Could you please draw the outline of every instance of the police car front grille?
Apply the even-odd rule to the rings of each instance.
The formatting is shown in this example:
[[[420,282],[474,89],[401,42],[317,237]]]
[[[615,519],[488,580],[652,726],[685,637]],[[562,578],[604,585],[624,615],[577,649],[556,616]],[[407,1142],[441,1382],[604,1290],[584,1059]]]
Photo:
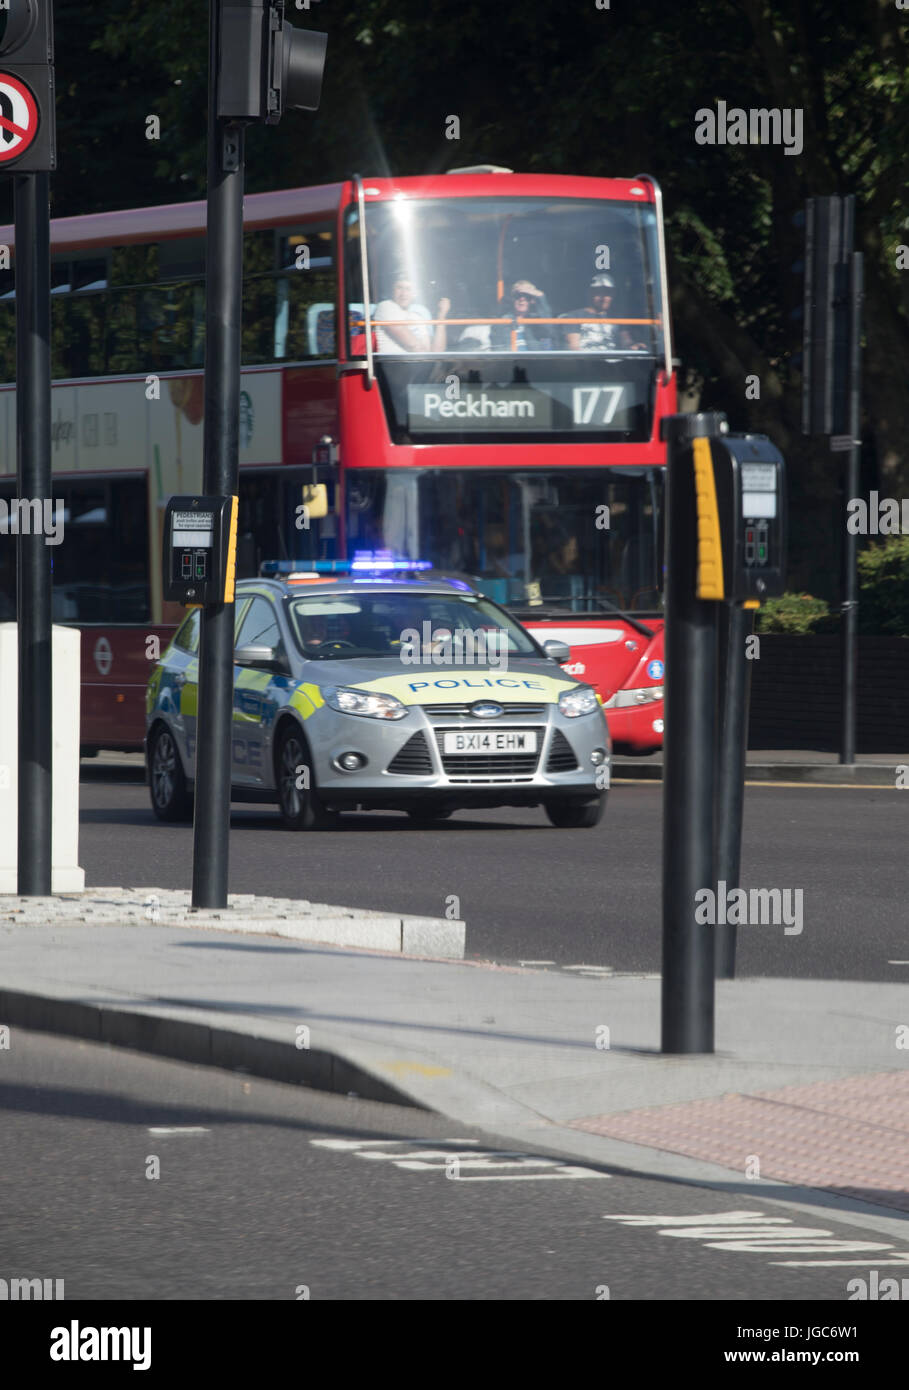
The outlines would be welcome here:
[[[546,773],[552,773],[573,771],[578,768],[577,758],[569,742],[564,734],[560,729],[556,729],[553,734],[550,750],[546,765]]]
[[[461,716],[470,716],[472,706],[468,703],[453,703],[451,704],[439,704],[423,707],[431,719],[446,718]],[[545,704],[494,701],[502,705],[504,716],[538,716],[545,713],[547,708]],[[489,720],[477,721],[491,725],[493,721]]]
[[[452,780],[467,778],[481,778],[485,780],[509,780],[521,777],[532,777],[536,770],[539,755],[535,754],[493,755],[476,754],[472,755],[447,755],[442,758],[444,771]]]
[[[434,772],[431,754],[425,735],[422,731],[417,731],[402,747],[389,764],[387,770],[390,774],[415,776],[430,775]]]

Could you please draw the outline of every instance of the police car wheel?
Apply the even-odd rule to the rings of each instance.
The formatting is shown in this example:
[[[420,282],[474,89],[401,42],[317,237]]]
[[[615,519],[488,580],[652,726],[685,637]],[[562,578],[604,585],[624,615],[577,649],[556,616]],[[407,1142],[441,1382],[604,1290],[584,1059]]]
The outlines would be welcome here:
[[[154,813],[161,821],[176,821],[190,819],[192,814],[192,798],[189,792],[179,753],[173,736],[167,728],[159,725],[153,733],[149,753],[149,788]]]
[[[301,768],[310,767],[311,760],[303,739],[292,726],[287,725],[279,737],[275,760],[279,808],[285,824],[291,829],[302,830],[325,828],[336,823],[336,818],[328,813],[323,807],[310,775],[310,784],[308,788],[299,786]]]
[[[603,795],[592,800],[584,801],[551,801],[545,804],[546,813],[552,825],[558,828],[592,828],[600,823],[605,810],[607,796]]]

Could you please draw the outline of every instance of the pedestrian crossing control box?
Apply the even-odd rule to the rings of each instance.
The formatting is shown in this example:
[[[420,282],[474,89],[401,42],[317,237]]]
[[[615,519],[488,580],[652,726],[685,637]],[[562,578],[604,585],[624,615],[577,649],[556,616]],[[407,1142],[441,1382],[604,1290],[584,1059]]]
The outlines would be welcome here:
[[[204,607],[234,602],[238,498],[234,496],[179,496],[170,498],[166,504],[162,562],[163,598],[190,607]]]
[[[692,440],[698,528],[697,598],[741,602],[750,607],[783,593],[785,582],[786,524],[785,463],[781,454],[766,436],[721,434]]]

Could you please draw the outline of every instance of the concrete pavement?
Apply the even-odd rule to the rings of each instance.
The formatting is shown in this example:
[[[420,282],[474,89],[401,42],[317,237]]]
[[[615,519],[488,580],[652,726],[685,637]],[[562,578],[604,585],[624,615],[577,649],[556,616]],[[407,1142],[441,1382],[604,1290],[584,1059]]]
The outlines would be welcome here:
[[[238,913],[257,925],[253,931],[152,921],[128,910],[159,891],[143,888],[124,895],[118,922],[115,890],[106,890],[107,925],[76,920],[66,905],[23,919],[29,900],[6,898],[0,911],[0,1023],[18,1027],[98,1040],[192,1062],[232,1068],[330,1090],[427,1108],[529,1145],[547,1145],[575,1158],[771,1198],[802,1209],[836,1208],[839,1218],[909,1239],[909,993],[905,984],[749,979],[717,984],[716,1054],[670,1058],[659,1053],[660,980],[655,976],[574,973],[489,965],[291,941],[272,934],[262,903],[250,898]]]

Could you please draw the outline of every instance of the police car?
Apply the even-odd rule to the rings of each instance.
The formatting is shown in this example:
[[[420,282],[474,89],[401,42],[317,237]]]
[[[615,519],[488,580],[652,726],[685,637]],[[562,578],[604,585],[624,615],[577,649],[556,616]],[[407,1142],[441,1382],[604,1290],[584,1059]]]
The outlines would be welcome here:
[[[607,724],[595,692],[560,669],[570,654],[562,642],[538,642],[505,611],[461,580],[373,572],[328,575],[314,571],[269,575],[237,583],[232,748],[232,799],[276,803],[291,829],[329,828],[344,809],[402,809],[419,822],[441,819],[462,808],[542,805],[553,825],[562,828],[592,828],[603,816],[611,749]],[[152,806],[160,820],[190,817],[198,709],[199,611],[190,611],[152,673],[147,690],[146,763]],[[273,562],[262,570],[286,568]]]

